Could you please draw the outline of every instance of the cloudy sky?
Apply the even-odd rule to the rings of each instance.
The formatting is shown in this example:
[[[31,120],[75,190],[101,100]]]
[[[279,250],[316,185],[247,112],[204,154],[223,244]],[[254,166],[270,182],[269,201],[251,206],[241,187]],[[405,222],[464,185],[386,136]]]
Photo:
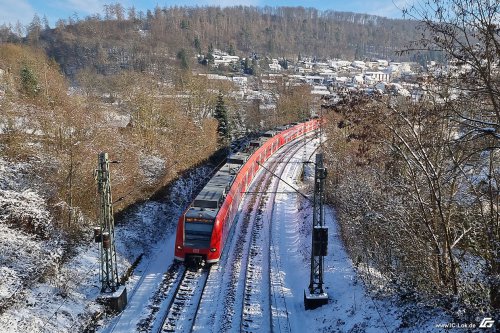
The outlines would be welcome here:
[[[245,5],[260,6],[292,6],[313,7],[322,10],[346,11],[371,14],[395,18],[401,18],[401,8],[405,7],[409,0],[294,0],[204,0],[200,1],[178,0],[144,0],[140,1],[126,0],[119,1],[99,0],[0,0],[0,25],[10,23],[14,24],[18,21],[25,25],[32,21],[34,15],[38,14],[41,18],[45,15],[52,27],[59,18],[66,19],[70,16],[82,18],[95,13],[103,13],[103,6],[106,4],[119,2],[126,8],[133,6],[138,10],[153,9],[157,4],[161,7],[180,6],[204,6],[208,5],[223,6]]]

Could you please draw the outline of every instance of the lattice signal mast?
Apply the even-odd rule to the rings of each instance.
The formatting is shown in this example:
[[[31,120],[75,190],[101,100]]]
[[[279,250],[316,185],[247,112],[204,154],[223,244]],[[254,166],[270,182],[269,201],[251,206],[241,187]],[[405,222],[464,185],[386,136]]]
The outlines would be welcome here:
[[[112,293],[118,290],[119,284],[115,245],[114,238],[114,224],[111,189],[111,184],[109,168],[108,153],[100,152],[98,159],[98,167],[96,171],[96,178],[98,186],[98,193],[100,197],[100,227],[95,229],[94,234],[96,242],[100,242],[101,269],[100,270],[101,292],[106,293]]]
[[[316,153],[315,176],[315,181],[313,203],[313,223],[312,238],[311,261],[310,283],[308,289],[304,291],[304,303],[306,309],[312,309],[328,303],[328,296],[323,287],[323,274],[324,258],[327,254],[328,236],[328,228],[324,226],[324,209],[323,205],[324,199],[324,181],[327,176],[327,170],[323,165],[323,153]]]

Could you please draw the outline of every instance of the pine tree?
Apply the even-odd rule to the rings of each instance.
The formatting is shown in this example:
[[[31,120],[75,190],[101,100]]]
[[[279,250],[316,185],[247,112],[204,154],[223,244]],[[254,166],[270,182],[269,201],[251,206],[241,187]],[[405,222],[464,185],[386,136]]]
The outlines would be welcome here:
[[[211,42],[208,48],[208,51],[205,58],[206,60],[204,64],[205,65],[209,65],[214,63],[214,58],[213,54],[214,50],[213,45]]]
[[[189,69],[189,64],[188,57],[187,53],[185,49],[181,49],[177,54],[177,59],[180,60],[180,65],[183,70]]]
[[[200,40],[198,36],[196,36],[195,35],[193,44],[198,54],[201,54],[201,44]]]
[[[22,89],[25,94],[30,97],[34,97],[39,93],[40,89],[37,78],[35,74],[31,68],[26,65],[25,65],[20,69],[21,85]]]
[[[214,117],[218,122],[218,128],[217,128],[219,140],[219,144],[222,146],[226,145],[230,139],[230,130],[228,120],[227,112],[224,101],[221,91],[218,96],[216,106],[215,105]]]
[[[231,43],[229,46],[228,53],[229,55],[234,56],[235,54],[235,50],[233,45]]]

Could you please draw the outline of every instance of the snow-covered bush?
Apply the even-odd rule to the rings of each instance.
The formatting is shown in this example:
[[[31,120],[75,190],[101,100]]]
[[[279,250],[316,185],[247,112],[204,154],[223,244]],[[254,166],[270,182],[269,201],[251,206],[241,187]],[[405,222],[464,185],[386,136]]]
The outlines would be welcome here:
[[[8,190],[0,190],[0,223],[4,223],[15,228],[21,229],[29,233],[35,234],[45,238],[49,237],[50,233],[53,229],[52,224],[52,219],[46,205],[45,200],[32,190],[29,189],[19,192]]]

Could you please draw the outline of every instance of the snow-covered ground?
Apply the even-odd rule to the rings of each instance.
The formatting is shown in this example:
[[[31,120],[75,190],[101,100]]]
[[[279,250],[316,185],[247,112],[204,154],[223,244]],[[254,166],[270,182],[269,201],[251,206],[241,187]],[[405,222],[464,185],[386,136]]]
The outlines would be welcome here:
[[[303,332],[383,332],[387,330],[391,332],[399,326],[393,307],[388,304],[374,300],[367,294],[364,285],[359,281],[351,261],[348,257],[340,240],[333,210],[327,207],[325,211],[325,224],[328,228],[328,254],[325,258],[324,265],[324,288],[328,295],[329,300],[328,304],[313,310],[305,310],[304,303],[304,291],[308,286],[310,278],[310,262],[312,219],[311,203],[305,200],[291,190],[285,183],[281,183],[278,189],[279,193],[276,198],[276,204],[273,220],[274,253],[279,259],[281,269],[279,273],[282,281],[282,287],[286,292],[286,307],[288,311],[289,324],[292,331]],[[299,170],[296,164],[290,164],[288,168],[294,168],[293,172],[285,172],[284,180],[296,188],[304,188],[303,184],[297,181]],[[312,171],[306,172],[305,182],[310,183]]]
[[[326,212],[326,224],[329,228],[329,255],[325,258],[324,287],[329,296],[328,304],[314,310],[305,310],[304,306],[303,293],[309,282],[310,253],[311,245],[311,205],[298,195],[284,182],[280,182],[276,191],[274,211],[271,204],[267,204],[260,214],[266,224],[272,220],[271,241],[271,260],[278,263],[273,268],[273,293],[280,293],[284,295],[284,305],[272,305],[286,308],[286,318],[273,329],[277,331],[308,332],[439,332],[435,324],[451,322],[446,317],[441,315],[418,322],[418,327],[402,327],[402,320],[406,310],[391,299],[381,299],[371,296],[346,253],[339,236],[334,211],[327,207]],[[242,278],[240,271],[246,267],[246,261],[228,252],[227,261],[221,260],[221,265],[214,267],[211,271],[199,312],[202,317],[197,319],[194,327],[196,332],[240,331],[237,317],[241,315],[241,310],[235,309],[228,310],[226,302],[229,294],[230,304],[242,304],[242,283],[234,281],[234,277]],[[137,296],[131,297],[129,307],[102,332],[128,332],[151,312],[150,308],[156,306],[152,298],[162,279],[161,272],[165,272],[172,265],[173,234],[158,245],[156,255],[144,260],[148,265],[142,272],[142,279],[149,281],[138,286]],[[301,169],[300,161],[304,155],[310,156],[316,145],[309,145],[307,153],[300,149],[282,173],[285,182],[305,192],[310,189],[312,169],[306,169],[306,178],[304,182],[298,180]],[[250,200],[245,200],[240,208],[239,221],[235,228],[232,244],[228,244],[230,251],[238,252],[238,247],[250,239],[250,233],[242,237],[237,236],[246,229],[240,227],[246,210],[254,218],[258,207]],[[258,285],[258,280],[254,280],[256,289],[265,289],[265,285]],[[257,331],[267,332],[269,327],[263,327]],[[256,176],[256,181],[262,181],[262,177]],[[233,320],[226,321],[228,316],[233,316]],[[272,308],[275,312],[281,309]]]
[[[445,330],[436,328],[436,324],[454,323],[450,318],[433,310],[420,311],[418,306],[408,308],[391,298],[373,297],[346,253],[339,236],[334,211],[330,208],[326,209],[326,225],[329,229],[328,255],[325,259],[324,286],[329,296],[328,304],[314,310],[304,310],[303,293],[309,282],[311,235],[311,205],[283,182],[279,182],[274,206],[267,204],[261,214],[264,223],[273,222],[270,230],[272,282],[272,291],[284,295],[282,303],[273,304],[280,312],[285,308],[282,324],[274,330],[298,332],[440,332]],[[99,294],[98,267],[98,247],[93,242],[78,248],[78,254],[59,267],[56,275],[40,276],[36,258],[46,258],[46,269],[54,269],[63,244],[45,241],[8,225],[7,210],[31,214],[45,223],[50,219],[42,198],[23,178],[25,165],[13,165],[0,160],[0,305],[0,332],[67,332],[82,331],[94,321],[92,316],[103,309],[95,300]],[[165,299],[171,291],[165,283],[176,279],[169,275],[173,262],[173,238],[178,217],[195,193],[194,189],[208,173],[208,169],[203,168],[173,185],[169,196],[160,201],[151,201],[138,205],[123,218],[116,228],[120,275],[142,254],[142,259],[126,284],[128,292],[128,306],[120,315],[101,318],[96,324],[99,332],[134,332],[149,318],[153,318],[163,310],[154,307],[165,302],[153,302],[155,298]],[[310,192],[312,169],[308,166],[304,182],[298,179],[302,163],[290,163],[285,167],[283,178],[289,184],[303,192]],[[195,331],[212,333],[218,324],[209,319],[200,321]],[[232,285],[212,285],[206,290],[230,290]],[[293,158],[292,162],[300,162],[305,152],[300,149]],[[216,316],[225,315],[223,306],[217,306]],[[26,284],[30,271],[37,279]],[[240,209],[248,211],[250,202],[245,202]],[[307,149],[307,156],[315,149],[312,143]],[[243,299],[235,299],[234,304],[241,304]],[[239,239],[235,228],[234,243]],[[234,269],[228,261],[226,270]],[[234,325],[230,331],[240,331]],[[14,293],[14,301],[8,301]],[[16,210],[12,207],[23,207]]]
[[[65,243],[59,240],[52,227],[53,219],[48,210],[46,201],[42,193],[38,192],[39,185],[35,175],[29,170],[32,166],[28,163],[11,163],[0,158],[0,333],[37,332],[78,332],[95,325],[93,316],[104,309],[95,301],[100,293],[99,270],[99,252],[97,244],[92,242],[91,229],[88,233],[88,243],[79,246],[73,251],[77,254],[61,263]],[[135,285],[147,285],[154,275],[149,268],[162,269],[160,263],[155,263],[152,258],[162,262],[160,254],[164,256],[167,263],[173,261],[166,250],[169,238],[174,232],[178,216],[189,202],[196,188],[210,172],[210,168],[202,167],[176,182],[169,191],[169,195],[160,201],[149,201],[139,205],[130,211],[116,227],[119,272],[121,276],[142,253],[145,259],[139,265],[127,283],[128,292],[131,300],[128,310],[134,308],[134,304],[141,308],[141,292]],[[145,304],[150,297],[148,293],[144,298]],[[109,322],[106,318],[96,324]],[[157,272],[160,278],[165,270]]]

